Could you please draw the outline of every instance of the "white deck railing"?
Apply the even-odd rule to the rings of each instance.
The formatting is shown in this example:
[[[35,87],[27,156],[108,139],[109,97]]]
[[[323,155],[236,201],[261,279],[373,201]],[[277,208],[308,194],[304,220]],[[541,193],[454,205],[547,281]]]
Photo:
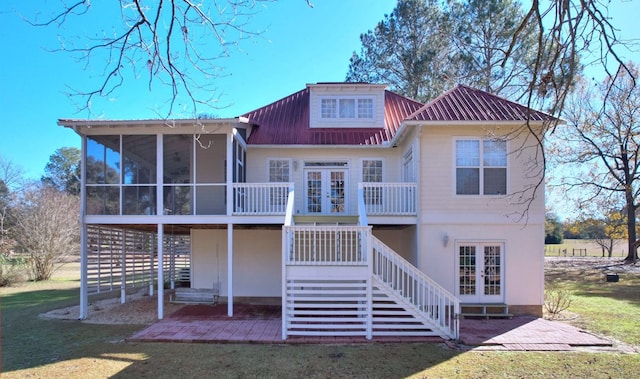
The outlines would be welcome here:
[[[406,302],[411,303],[420,314],[431,322],[450,338],[457,339],[459,334],[458,315],[460,311],[459,300],[451,293],[442,287],[375,237],[372,240],[372,267],[374,276],[392,291],[396,293]]]
[[[233,183],[233,199],[234,203],[233,212],[234,215],[284,215],[286,211],[288,196],[293,187],[293,183]]]
[[[416,183],[393,183],[371,182],[364,182],[359,184],[364,197],[364,203],[367,215],[413,215],[417,214],[417,198]]]
[[[365,226],[330,226],[308,225],[294,225],[290,226],[283,226],[284,240],[284,254],[285,264],[296,265],[367,265],[367,255],[366,240],[372,228]]]

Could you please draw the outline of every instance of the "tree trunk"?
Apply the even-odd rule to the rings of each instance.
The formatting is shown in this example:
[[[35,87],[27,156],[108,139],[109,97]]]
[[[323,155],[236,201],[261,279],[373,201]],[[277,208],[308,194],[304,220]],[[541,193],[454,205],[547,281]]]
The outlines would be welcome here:
[[[625,191],[626,200],[627,220],[628,244],[628,253],[625,259],[625,263],[631,264],[635,264],[638,258],[637,251],[637,247],[638,247],[636,242],[637,238],[636,233],[636,206],[633,195],[631,191],[631,186],[627,186],[627,188]]]

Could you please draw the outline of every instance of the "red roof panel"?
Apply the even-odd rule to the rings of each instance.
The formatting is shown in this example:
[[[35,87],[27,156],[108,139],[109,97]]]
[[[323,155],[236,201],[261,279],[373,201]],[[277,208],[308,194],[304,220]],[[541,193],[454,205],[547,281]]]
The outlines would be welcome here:
[[[250,123],[257,125],[247,140],[248,144],[286,145],[379,145],[391,140],[398,130],[403,120],[420,108],[423,104],[399,95],[389,91],[385,91],[385,117],[384,128],[310,128],[309,106],[310,92],[309,87],[263,107],[247,113],[241,116],[248,119]]]
[[[408,120],[421,121],[534,121],[551,121],[557,119],[543,112],[533,110],[527,107],[481,90],[476,89],[462,85],[458,86],[444,93],[435,99],[429,102],[416,112],[408,117]]]

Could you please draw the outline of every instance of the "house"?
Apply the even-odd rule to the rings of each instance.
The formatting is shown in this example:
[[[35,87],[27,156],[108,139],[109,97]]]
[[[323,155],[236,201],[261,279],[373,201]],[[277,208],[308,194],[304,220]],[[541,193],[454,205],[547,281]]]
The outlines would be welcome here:
[[[236,118],[155,120],[59,120],[59,125],[74,129],[82,138],[82,202],[81,319],[87,316],[89,294],[119,290],[124,303],[128,288],[146,286],[158,296],[158,319],[163,317],[164,289],[175,289],[183,279],[189,288],[218,296],[232,317],[234,302],[275,302],[282,304],[283,340],[292,335],[437,335],[457,339],[459,312],[487,312],[492,305],[504,314],[541,315],[543,302],[544,194],[539,138],[541,129],[556,118],[479,90],[459,85],[425,105],[387,90],[385,85],[357,83],[318,83]]]

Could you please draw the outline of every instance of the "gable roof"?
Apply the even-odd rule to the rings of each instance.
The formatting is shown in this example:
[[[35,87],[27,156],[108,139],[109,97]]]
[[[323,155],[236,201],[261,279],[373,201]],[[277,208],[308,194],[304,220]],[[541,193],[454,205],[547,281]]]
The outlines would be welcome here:
[[[380,145],[391,141],[406,118],[418,110],[423,104],[389,91],[384,91],[384,128],[310,128],[310,91],[308,87],[300,91],[255,110],[242,115],[251,124],[256,125],[247,141],[248,144],[269,145]]]
[[[556,118],[543,112],[537,111],[487,92],[462,85],[458,85],[426,104],[406,119],[413,121],[439,121],[443,122],[450,121],[478,122],[487,121],[499,122],[520,121],[556,121]]]

